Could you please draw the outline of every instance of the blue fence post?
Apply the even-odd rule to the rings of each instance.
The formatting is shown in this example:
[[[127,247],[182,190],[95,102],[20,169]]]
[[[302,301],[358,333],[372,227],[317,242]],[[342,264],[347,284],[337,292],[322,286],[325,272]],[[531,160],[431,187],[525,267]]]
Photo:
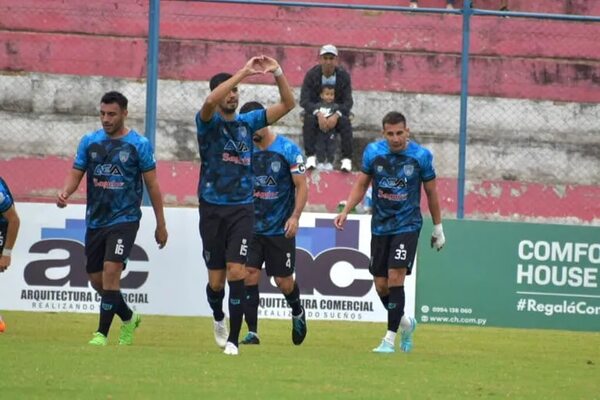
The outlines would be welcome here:
[[[470,43],[470,20],[473,13],[471,0],[464,0],[462,14],[463,14],[461,64],[461,83],[460,106],[459,144],[459,160],[458,169],[457,192],[458,197],[457,202],[457,219],[464,219],[466,161],[467,116],[468,100],[469,53]]]
[[[157,97],[158,65],[159,41],[160,5],[160,0],[150,0],[149,9],[148,48],[147,46],[147,70],[146,85],[147,83],[146,100],[145,135],[156,153],[156,129]],[[150,200],[146,189],[144,190],[143,205],[147,206],[150,205]]]

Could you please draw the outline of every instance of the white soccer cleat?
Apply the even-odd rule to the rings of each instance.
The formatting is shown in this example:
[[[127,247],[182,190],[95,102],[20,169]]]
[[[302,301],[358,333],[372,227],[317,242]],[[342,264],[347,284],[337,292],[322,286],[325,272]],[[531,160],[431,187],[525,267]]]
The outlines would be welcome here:
[[[345,158],[341,160],[341,167],[340,169],[345,172],[350,172],[352,169],[352,163],[350,159],[349,158]]]
[[[223,353],[226,355],[239,355],[239,350],[237,346],[230,342],[226,342],[226,344]]]
[[[316,168],[317,164],[316,161],[316,156],[309,156],[306,161],[305,166],[307,170]]]
[[[215,340],[217,344],[220,348],[225,348],[227,341],[229,335],[226,322],[226,317],[222,321],[218,321],[214,320],[213,322],[214,328],[214,334]]]

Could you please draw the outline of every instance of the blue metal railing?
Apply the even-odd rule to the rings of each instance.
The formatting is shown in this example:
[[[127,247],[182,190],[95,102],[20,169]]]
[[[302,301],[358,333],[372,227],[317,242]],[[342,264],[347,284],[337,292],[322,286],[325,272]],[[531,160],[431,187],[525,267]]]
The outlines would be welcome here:
[[[504,11],[483,10],[472,7],[472,0],[465,0],[462,9],[430,8],[415,8],[396,6],[357,4],[347,4],[268,0],[189,0],[194,2],[213,3],[299,7],[325,8],[357,10],[388,11],[393,11],[417,13],[454,14],[463,16],[462,34],[460,107],[459,144],[458,177],[457,184],[457,219],[464,218],[466,167],[467,124],[470,30],[470,21],[473,16],[501,16],[508,17],[587,22],[600,22],[600,16],[590,16]],[[159,23],[159,0],[150,0],[148,51],[148,73],[147,78],[146,133],[154,147],[155,141],[156,109],[157,99]],[[146,195],[143,204],[148,204]]]

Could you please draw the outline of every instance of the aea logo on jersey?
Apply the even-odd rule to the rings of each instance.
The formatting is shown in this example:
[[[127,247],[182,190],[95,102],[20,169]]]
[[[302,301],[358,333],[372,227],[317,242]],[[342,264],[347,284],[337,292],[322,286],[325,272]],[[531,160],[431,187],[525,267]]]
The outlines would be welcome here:
[[[370,261],[366,255],[358,251],[360,222],[356,220],[347,220],[343,231],[337,230],[333,225],[332,219],[325,219],[317,218],[315,222],[315,227],[301,227],[296,237],[296,278],[302,294],[313,295],[317,291],[320,295],[362,297],[371,290],[373,283],[371,279],[361,279],[355,278],[351,284],[343,287],[338,286],[331,278],[331,270],[338,262],[346,262],[358,270],[368,270]],[[279,289],[273,286],[265,274],[261,274],[260,291],[266,293],[279,293]]]
[[[229,140],[226,144],[224,148],[224,150],[229,151],[235,151],[239,153],[244,153],[249,151],[250,149],[246,143],[244,142],[237,142],[233,140]]]
[[[277,185],[277,183],[275,179],[271,176],[256,176],[254,177],[256,186],[268,186],[272,187]]]
[[[406,178],[387,177],[383,177],[378,183],[380,188],[405,188],[407,184],[407,182]]]
[[[47,258],[33,261],[26,265],[24,271],[24,279],[27,284],[33,286],[53,286],[60,287],[68,284],[72,287],[88,287],[88,276],[86,270],[86,260],[84,244],[86,227],[85,220],[73,219],[67,219],[64,228],[42,228],[41,240],[33,244],[29,250],[30,253],[39,254],[49,254],[56,250],[66,252],[69,256],[58,258]],[[126,276],[121,279],[121,287],[125,289],[137,289],[145,283],[148,277],[148,272],[136,271],[129,271]],[[129,261],[149,261],[148,254],[139,246],[134,244],[129,257]],[[69,272],[53,279],[56,273],[50,273],[53,269],[69,267]]]
[[[121,176],[123,175],[120,169],[117,165],[111,164],[100,164],[95,167],[94,171],[94,175],[99,176]]]

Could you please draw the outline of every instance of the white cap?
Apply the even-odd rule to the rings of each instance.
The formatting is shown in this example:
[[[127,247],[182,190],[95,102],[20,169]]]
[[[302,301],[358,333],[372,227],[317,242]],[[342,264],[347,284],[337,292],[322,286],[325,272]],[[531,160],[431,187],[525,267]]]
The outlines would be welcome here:
[[[323,46],[322,46],[320,50],[319,55],[330,54],[334,54],[332,55],[338,56],[338,51],[336,47],[332,44],[327,44]]]

